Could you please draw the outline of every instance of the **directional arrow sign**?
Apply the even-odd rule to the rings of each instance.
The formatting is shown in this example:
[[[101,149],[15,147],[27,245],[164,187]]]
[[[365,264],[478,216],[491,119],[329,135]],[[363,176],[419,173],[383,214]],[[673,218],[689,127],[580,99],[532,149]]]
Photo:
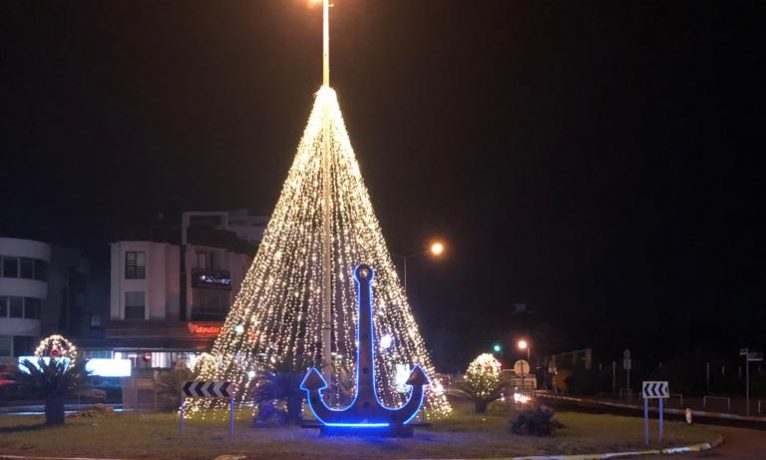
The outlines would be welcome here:
[[[186,397],[221,398],[229,398],[231,395],[229,391],[230,382],[212,381],[187,381],[183,387],[183,392]]]
[[[665,399],[670,397],[669,386],[668,381],[642,381],[642,394],[644,399]]]

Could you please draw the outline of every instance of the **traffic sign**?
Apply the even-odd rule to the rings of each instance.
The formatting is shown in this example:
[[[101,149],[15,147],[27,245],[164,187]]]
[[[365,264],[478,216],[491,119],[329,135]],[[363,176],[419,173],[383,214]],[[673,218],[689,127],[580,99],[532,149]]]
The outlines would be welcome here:
[[[232,436],[234,433],[235,407],[234,398],[229,391],[231,384],[230,382],[216,381],[186,381],[183,386],[183,398],[179,408],[179,423],[180,435],[182,438],[184,434],[185,416],[185,398],[189,397],[196,398],[229,398],[229,431]]]
[[[747,361],[750,362],[759,362],[763,361],[763,353],[761,352],[749,352],[747,355]]]
[[[664,430],[664,416],[663,401],[670,397],[669,385],[667,381],[642,381],[642,394],[644,402],[644,441],[647,446],[649,443],[649,399],[658,399],[659,427],[659,442],[662,442]]]
[[[183,390],[185,397],[221,398],[230,398],[229,388],[232,384],[230,382],[212,381],[188,381],[183,385]]]
[[[519,375],[523,375],[531,373],[530,372],[530,367],[529,363],[525,360],[517,360],[514,364],[513,370],[515,374]]]
[[[642,381],[642,395],[644,399],[665,399],[670,397],[669,389],[669,385],[667,381]]]

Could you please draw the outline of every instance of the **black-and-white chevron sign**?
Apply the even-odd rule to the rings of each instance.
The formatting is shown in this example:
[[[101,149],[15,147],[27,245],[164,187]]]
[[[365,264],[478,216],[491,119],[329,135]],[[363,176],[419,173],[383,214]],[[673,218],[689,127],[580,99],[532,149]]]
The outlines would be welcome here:
[[[183,390],[185,397],[196,397],[219,398],[227,398],[231,397],[229,390],[231,385],[230,382],[208,381],[188,381],[183,385]]]
[[[642,391],[644,399],[665,399],[670,397],[669,388],[669,383],[666,381],[642,381]]]

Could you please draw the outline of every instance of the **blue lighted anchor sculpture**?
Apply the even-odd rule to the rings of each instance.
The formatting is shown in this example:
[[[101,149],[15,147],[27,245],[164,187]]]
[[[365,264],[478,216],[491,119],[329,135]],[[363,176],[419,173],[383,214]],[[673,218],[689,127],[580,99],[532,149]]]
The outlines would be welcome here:
[[[400,408],[392,409],[385,407],[378,398],[376,392],[371,301],[371,282],[375,274],[374,270],[368,265],[360,264],[354,271],[354,276],[357,286],[359,313],[357,336],[356,395],[352,403],[344,409],[334,409],[327,407],[321,395],[323,389],[327,387],[326,381],[316,368],[312,368],[303,379],[300,388],[306,391],[309,407],[316,418],[322,423],[322,433],[341,432],[350,434],[362,432],[367,433],[374,432],[391,436],[412,436],[412,427],[407,425],[415,418],[424,400],[424,385],[431,383],[421,367],[416,365],[411,372],[406,384],[411,386],[411,393],[407,402]]]

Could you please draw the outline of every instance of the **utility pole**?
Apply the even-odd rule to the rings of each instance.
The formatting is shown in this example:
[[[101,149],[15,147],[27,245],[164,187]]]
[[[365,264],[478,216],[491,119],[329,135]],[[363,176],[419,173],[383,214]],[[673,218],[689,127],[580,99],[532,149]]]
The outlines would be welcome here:
[[[332,302],[333,298],[332,287],[332,220],[331,201],[332,197],[331,166],[331,132],[329,106],[325,105],[323,109],[322,148],[322,162],[321,166],[322,180],[322,307],[321,334],[322,346],[321,351],[322,369],[327,381],[332,382],[333,365],[331,356],[332,350]],[[323,0],[323,86],[329,88],[329,0]]]

